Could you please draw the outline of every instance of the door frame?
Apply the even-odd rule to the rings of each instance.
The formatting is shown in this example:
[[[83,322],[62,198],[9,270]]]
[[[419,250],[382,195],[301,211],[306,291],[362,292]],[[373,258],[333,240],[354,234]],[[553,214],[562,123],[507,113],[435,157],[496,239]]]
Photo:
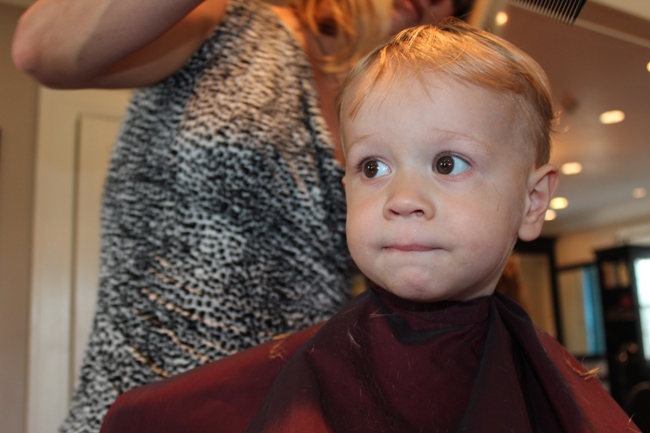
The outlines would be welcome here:
[[[72,372],[74,361],[73,345],[74,257],[75,179],[78,144],[78,122],[83,114],[122,117],[132,92],[128,90],[56,90],[40,87],[39,92],[32,254],[28,380],[27,433],[51,433],[58,428],[69,408],[69,401],[76,372]]]

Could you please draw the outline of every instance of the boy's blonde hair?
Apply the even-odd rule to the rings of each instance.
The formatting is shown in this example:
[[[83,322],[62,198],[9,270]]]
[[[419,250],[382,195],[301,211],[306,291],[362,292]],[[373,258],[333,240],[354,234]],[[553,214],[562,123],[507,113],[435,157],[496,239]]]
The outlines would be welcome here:
[[[422,26],[404,30],[363,58],[353,69],[344,82],[338,97],[338,112],[341,119],[341,97],[351,91],[356,92],[345,97],[350,102],[349,115],[353,117],[377,82],[385,78],[412,75],[425,84],[425,74],[432,71],[441,78],[470,83],[495,92],[496,95],[503,96],[512,115],[514,132],[526,144],[532,140],[535,144],[533,159],[535,166],[541,166],[549,161],[551,135],[556,115],[553,110],[549,83],[545,73],[533,59],[515,46],[496,36],[454,19],[450,19],[435,25]],[[355,88],[368,74],[373,74],[365,88]]]

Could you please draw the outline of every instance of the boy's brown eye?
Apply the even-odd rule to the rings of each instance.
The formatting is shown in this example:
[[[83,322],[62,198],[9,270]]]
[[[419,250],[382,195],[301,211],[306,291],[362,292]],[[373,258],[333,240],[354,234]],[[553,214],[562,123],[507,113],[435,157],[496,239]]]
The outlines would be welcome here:
[[[437,158],[434,163],[434,170],[438,173],[445,175],[456,175],[462,173],[470,168],[469,163],[461,157],[453,155],[442,155]]]
[[[375,177],[377,174],[379,170],[379,165],[377,161],[368,161],[363,164],[363,171],[365,176],[371,178]]]
[[[441,157],[435,162],[436,166],[436,171],[442,174],[449,174],[453,172],[454,166],[454,157],[447,155]]]
[[[375,178],[384,176],[390,173],[390,168],[384,163],[378,160],[374,159],[368,159],[361,164],[361,170],[365,178]]]

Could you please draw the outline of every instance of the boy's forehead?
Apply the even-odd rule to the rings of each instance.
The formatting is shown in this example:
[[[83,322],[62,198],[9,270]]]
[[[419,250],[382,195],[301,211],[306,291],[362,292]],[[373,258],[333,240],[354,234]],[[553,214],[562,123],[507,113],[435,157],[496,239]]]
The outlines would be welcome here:
[[[373,66],[350,82],[343,95],[341,109],[341,121],[353,120],[361,109],[365,110],[381,108],[383,100],[390,94],[396,93],[405,95],[414,88],[428,94],[428,87],[436,85],[435,83],[437,74],[432,71],[424,73],[431,76],[424,78],[423,73],[403,67],[397,68],[383,68],[380,73],[377,66]]]
[[[353,121],[361,109],[368,114],[368,110],[379,111],[388,111],[400,109],[393,105],[383,104],[389,96],[395,101],[407,100],[415,94],[424,94],[430,99],[431,105],[435,103],[435,91],[443,88],[449,92],[460,91],[459,88],[474,88],[478,92],[485,90],[480,87],[442,72],[434,70],[402,65],[398,68],[383,68],[379,74],[376,66],[359,76],[348,85],[341,100],[341,122]]]
[[[371,71],[359,77],[348,86],[341,101],[341,120],[344,151],[347,146],[345,132],[361,114],[367,119],[374,118],[377,123],[393,117],[416,95],[424,95],[433,108],[441,91],[448,95],[458,94],[459,99],[482,95],[486,95],[489,102],[489,113],[507,121],[492,123],[502,138],[498,143],[491,143],[478,140],[473,136],[470,125],[468,130],[455,130],[451,135],[465,135],[477,143],[488,148],[494,145],[503,145],[509,143],[518,149],[526,166],[534,159],[532,141],[519,126],[515,96],[463,80],[438,71],[400,68],[377,76]]]

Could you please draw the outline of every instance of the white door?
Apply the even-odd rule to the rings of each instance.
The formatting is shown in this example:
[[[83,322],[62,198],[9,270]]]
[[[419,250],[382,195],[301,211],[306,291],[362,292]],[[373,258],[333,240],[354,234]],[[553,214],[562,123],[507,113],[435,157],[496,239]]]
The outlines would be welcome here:
[[[98,280],[99,231],[99,213],[102,189],[110,151],[131,93],[127,91],[86,90],[80,91],[59,91],[43,88],[40,92],[38,135],[36,163],[36,183],[32,275],[27,433],[54,433],[66,414],[93,316]]]

